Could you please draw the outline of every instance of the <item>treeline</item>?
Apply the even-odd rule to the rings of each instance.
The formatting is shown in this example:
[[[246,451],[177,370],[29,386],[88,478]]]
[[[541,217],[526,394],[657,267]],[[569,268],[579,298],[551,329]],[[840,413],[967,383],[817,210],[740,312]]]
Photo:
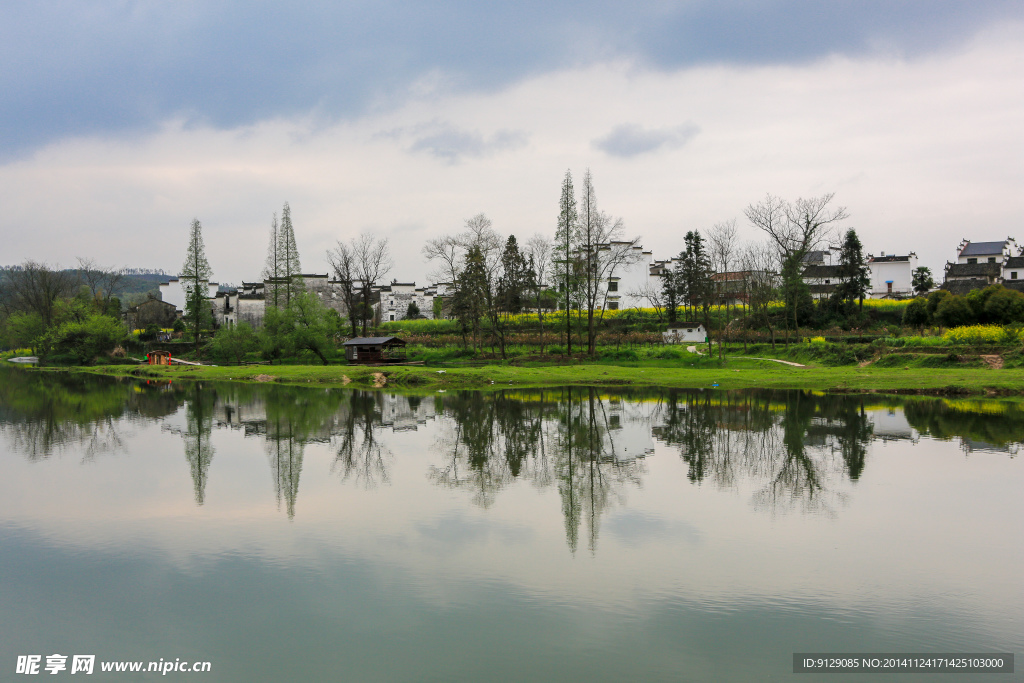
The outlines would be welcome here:
[[[998,283],[985,288],[971,291],[965,295],[956,295],[944,290],[938,290],[925,297],[917,297],[909,303],[904,313],[903,322],[906,326],[921,329],[928,326],[955,327],[979,324],[1012,325],[1024,323],[1024,294],[1015,290],[1008,289]]]
[[[121,302],[113,293],[125,276],[122,270],[95,267],[91,261],[79,260],[88,266],[73,270],[54,269],[43,263],[27,261],[16,269],[9,269],[0,273],[0,342],[8,349],[28,348],[37,355],[62,357],[70,362],[81,362],[122,347],[128,340],[127,331],[121,321]]]

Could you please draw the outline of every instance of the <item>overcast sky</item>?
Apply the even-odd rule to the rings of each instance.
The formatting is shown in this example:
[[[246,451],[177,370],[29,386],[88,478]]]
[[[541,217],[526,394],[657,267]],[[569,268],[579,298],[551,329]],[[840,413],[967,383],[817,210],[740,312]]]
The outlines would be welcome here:
[[[744,239],[760,238],[743,219],[743,208],[770,193],[791,199],[833,192],[870,253],[914,251],[939,274],[963,237],[982,241],[1024,236],[1024,2],[896,0],[620,2],[331,2],[281,3],[215,0],[167,2],[10,0],[0,4],[0,265],[31,259],[67,266],[83,255],[105,264],[178,270],[183,262],[190,220],[200,218],[215,279],[235,283],[260,277],[272,213],[290,202],[304,272],[327,272],[324,250],[366,230],[390,238],[396,267],[387,277],[424,282],[430,269],[419,253],[426,238],[459,230],[465,219],[483,211],[502,234],[554,234],[561,177],[570,168],[577,179],[590,167],[601,209],[624,219],[627,231],[662,258],[681,251],[683,233],[736,217]]]

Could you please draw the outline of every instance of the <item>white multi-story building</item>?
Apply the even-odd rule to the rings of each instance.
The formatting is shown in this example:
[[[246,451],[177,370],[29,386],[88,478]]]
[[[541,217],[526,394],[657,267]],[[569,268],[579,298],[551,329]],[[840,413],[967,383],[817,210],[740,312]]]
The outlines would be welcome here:
[[[914,296],[912,280],[914,272],[918,266],[918,257],[913,251],[906,255],[897,255],[881,252],[880,256],[875,257],[869,254],[867,260],[871,275],[871,282],[868,298],[906,298]]]

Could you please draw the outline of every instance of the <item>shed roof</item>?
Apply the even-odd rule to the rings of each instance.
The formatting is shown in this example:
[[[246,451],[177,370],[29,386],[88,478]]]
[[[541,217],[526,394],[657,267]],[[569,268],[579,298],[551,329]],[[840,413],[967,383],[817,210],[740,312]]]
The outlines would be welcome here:
[[[694,322],[684,321],[682,322],[677,322],[669,325],[668,329],[670,330],[684,328],[694,328],[703,326],[703,324],[699,322]]]
[[[405,344],[405,341],[393,336],[389,336],[385,337],[376,337],[354,338],[343,343],[344,346],[357,345],[382,345],[396,343],[401,344]]]
[[[960,256],[973,256],[984,255],[1001,254],[1006,243],[1005,239],[1004,241],[984,242],[968,242],[960,252]]]

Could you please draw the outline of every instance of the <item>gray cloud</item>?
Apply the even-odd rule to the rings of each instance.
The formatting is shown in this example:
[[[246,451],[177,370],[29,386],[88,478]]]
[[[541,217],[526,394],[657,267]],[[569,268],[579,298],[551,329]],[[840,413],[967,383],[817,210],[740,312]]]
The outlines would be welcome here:
[[[329,121],[361,114],[373,107],[407,97],[411,86],[433,72],[443,74],[445,87],[462,91],[491,90],[539,73],[611,59],[627,58],[653,68],[670,69],[701,63],[795,63],[833,54],[856,55],[881,50],[909,55],[931,52],[955,45],[992,23],[1024,18],[1024,5],[1017,0],[906,0],[897,4],[887,0],[760,0],[754,1],[670,0],[642,3],[525,0],[509,4],[448,0],[431,3],[277,3],[266,0],[209,0],[199,3],[75,3],[41,0],[0,4],[0,155],[9,156],[67,136],[147,131],[175,116],[225,129],[276,117],[313,114]]]
[[[623,124],[615,127],[606,135],[593,141],[593,147],[612,156],[628,158],[662,149],[675,149],[683,146],[699,133],[699,127],[688,123],[676,127],[652,129],[648,129],[636,124]]]
[[[462,130],[450,125],[442,125],[433,130],[416,138],[409,147],[412,152],[424,152],[450,163],[456,163],[464,158],[477,158],[489,155],[503,150],[519,148],[527,143],[527,135],[521,131],[501,130],[486,138],[478,132]]]

